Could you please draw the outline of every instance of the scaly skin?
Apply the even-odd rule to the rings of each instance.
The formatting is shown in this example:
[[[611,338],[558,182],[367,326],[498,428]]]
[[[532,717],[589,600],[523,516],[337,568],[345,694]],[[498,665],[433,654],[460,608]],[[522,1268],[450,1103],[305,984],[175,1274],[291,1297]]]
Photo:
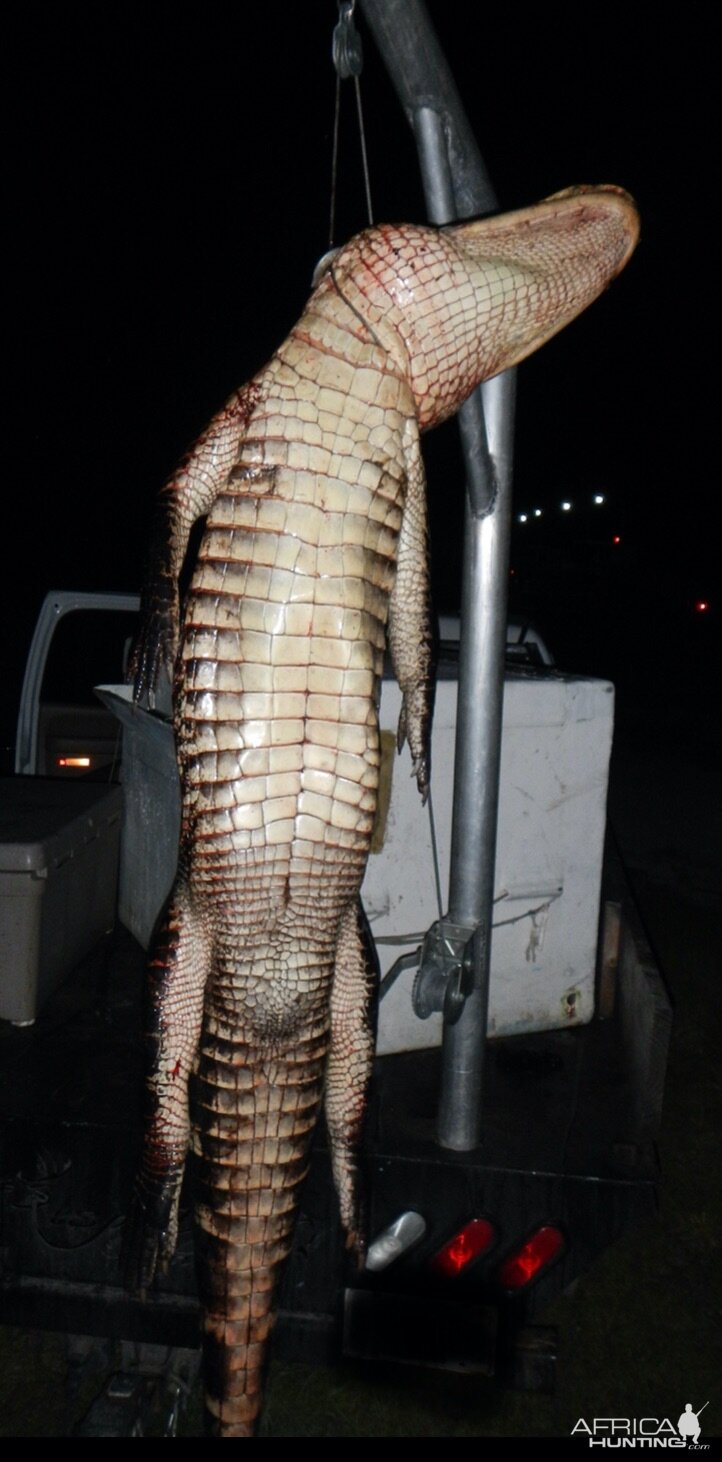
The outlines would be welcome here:
[[[173,1254],[181,1180],[189,1139],[199,1157],[196,1208],[199,1284],[204,1317],[206,1400],[213,1435],[251,1435],[260,1406],[262,1368],[280,1265],[287,1254],[311,1137],[324,1093],[334,1175],[349,1243],[363,1255],[364,1236],[355,1165],[373,1046],[366,1014],[372,986],[358,927],[358,900],[375,812],[379,757],[377,705],[386,633],[404,700],[398,742],[407,740],[422,797],[427,790],[431,674],[424,477],[418,433],[452,414],[480,381],[520,361],[582,310],[623,266],[637,241],[636,212],[627,194],[610,188],[572,190],[525,212],[442,230],[390,226],[367,230],[336,254],[299,322],[264,370],[215,419],[162,496],[157,562],[145,599],[146,625],[135,656],[136,697],[152,693],[161,660],[175,670],[175,726],[184,801],[179,874],[150,970],[149,1064],[145,1141],[128,1240],[128,1279],[142,1290]],[[205,512],[207,521],[178,643],[177,577],[193,520]],[[195,1075],[192,1119],[187,1083]]]

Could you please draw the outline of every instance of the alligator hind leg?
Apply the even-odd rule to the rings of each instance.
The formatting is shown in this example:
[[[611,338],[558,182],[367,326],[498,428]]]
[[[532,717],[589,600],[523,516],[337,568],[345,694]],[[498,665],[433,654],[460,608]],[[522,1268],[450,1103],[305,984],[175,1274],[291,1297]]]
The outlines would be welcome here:
[[[339,1200],[342,1223],[347,1235],[347,1247],[355,1249],[360,1262],[365,1252],[365,1225],[358,1169],[358,1156],[374,1052],[374,1034],[370,1017],[377,977],[361,932],[362,911],[360,901],[354,900],[348,907],[341,921],[337,946],[331,1002],[331,1040],[326,1079],[325,1112],[330,1142],[333,1174]]]
[[[124,1245],[125,1282],[135,1291],[147,1289],[157,1270],[166,1267],[176,1249],[179,1201],[190,1134],[188,1084],[199,1044],[205,991],[211,960],[211,936],[206,924],[196,913],[189,888],[182,876],[176,884],[148,970],[146,1021],[147,1060],[142,1157],[135,1185]]]

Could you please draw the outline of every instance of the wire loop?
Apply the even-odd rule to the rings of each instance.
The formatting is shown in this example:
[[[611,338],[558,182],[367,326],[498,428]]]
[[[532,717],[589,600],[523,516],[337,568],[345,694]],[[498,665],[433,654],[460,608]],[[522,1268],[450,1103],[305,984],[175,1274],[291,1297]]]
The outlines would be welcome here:
[[[341,81],[353,77],[355,91],[368,221],[369,225],[373,225],[373,214],[367,153],[359,77],[363,67],[363,56],[362,41],[354,21],[355,0],[337,0],[339,17],[333,32],[332,53],[334,66],[336,70],[336,86],[333,139],[329,234],[329,248],[333,248],[334,242],[339,149]]]
[[[338,76],[342,79],[360,75],[363,67],[363,53],[361,37],[355,25],[353,17],[355,6],[355,0],[338,0],[339,19],[333,33],[333,44],[332,48],[333,60]]]

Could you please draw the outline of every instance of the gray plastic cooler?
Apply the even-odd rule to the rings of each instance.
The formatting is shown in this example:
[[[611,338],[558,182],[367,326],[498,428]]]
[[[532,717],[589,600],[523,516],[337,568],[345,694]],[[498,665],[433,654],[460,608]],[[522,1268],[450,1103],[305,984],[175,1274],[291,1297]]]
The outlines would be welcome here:
[[[0,780],[0,1017],[18,1024],[31,1024],[50,993],[113,925],[115,917],[122,797],[121,788],[39,777],[15,777]]]

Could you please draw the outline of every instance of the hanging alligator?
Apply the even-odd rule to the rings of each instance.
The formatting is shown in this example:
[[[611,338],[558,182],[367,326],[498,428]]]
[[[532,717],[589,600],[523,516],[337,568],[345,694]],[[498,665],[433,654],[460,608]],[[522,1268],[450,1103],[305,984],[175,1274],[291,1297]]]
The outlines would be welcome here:
[[[149,1051],[144,1148],[127,1232],[128,1283],[143,1292],[175,1251],[182,1177],[189,1144],[197,1155],[195,1189],[196,1252],[203,1320],[206,1405],[212,1435],[252,1436],[261,1401],[261,1377],[280,1267],[289,1250],[310,1141],[324,1099],[333,1170],[347,1242],[363,1260],[364,1230],[356,1161],[373,1049],[368,1013],[372,982],[359,925],[359,891],[369,850],[379,773],[378,699],[386,640],[403,697],[397,745],[407,741],[422,798],[428,790],[431,675],[425,488],[419,436],[455,411],[479,383],[525,358],[584,309],[625,265],[637,241],[635,204],[621,189],[573,188],[524,211],[445,228],[382,226],[366,230],[330,258],[300,320],[267,365],[215,417],[161,495],[157,548],[134,665],[136,701],[152,695],[162,663],[174,674],[174,715],[183,809],[178,875],[149,969]],[[192,524],[208,515],[181,625],[177,587]]]

